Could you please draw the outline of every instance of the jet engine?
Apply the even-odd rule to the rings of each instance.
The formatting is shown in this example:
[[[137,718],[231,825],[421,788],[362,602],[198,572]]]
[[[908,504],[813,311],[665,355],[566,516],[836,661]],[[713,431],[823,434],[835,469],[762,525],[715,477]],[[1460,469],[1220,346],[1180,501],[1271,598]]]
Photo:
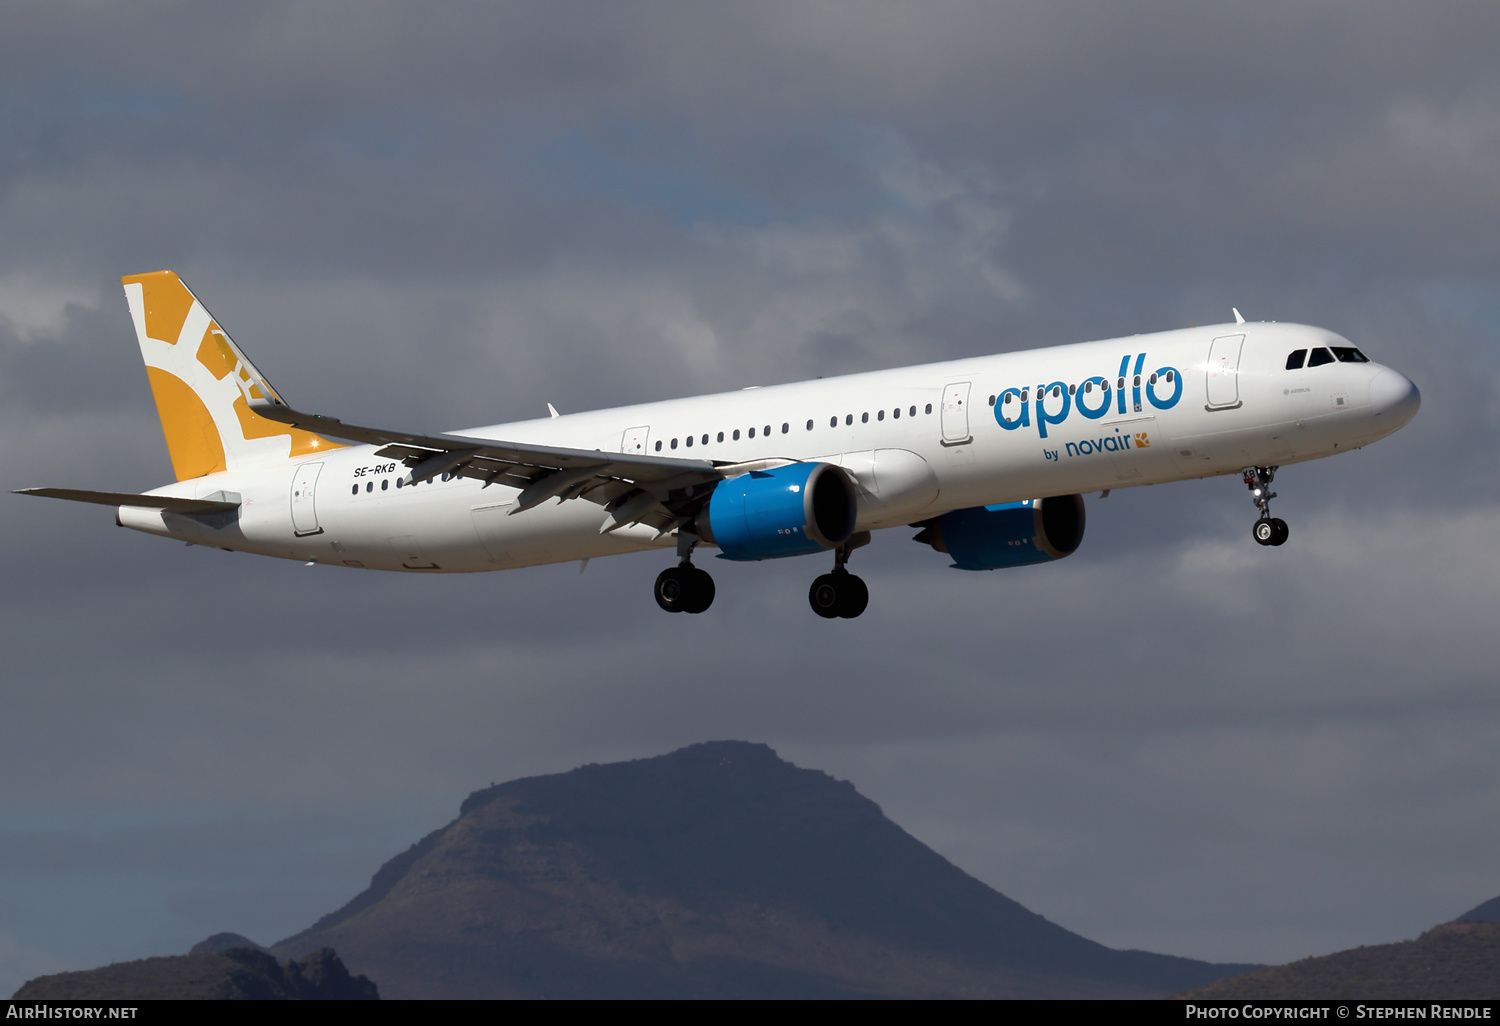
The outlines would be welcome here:
[[[987,570],[1026,565],[1060,559],[1073,553],[1081,542],[1085,527],[1085,511],[1082,496],[1077,494],[956,510],[914,525],[923,529],[913,538],[955,558],[952,567],[967,570]]]
[[[705,541],[718,546],[724,559],[751,561],[805,554],[837,548],[849,539],[855,525],[857,502],[853,483],[841,467],[823,463],[795,463],[764,470],[758,470],[719,482],[696,522],[697,533]]]

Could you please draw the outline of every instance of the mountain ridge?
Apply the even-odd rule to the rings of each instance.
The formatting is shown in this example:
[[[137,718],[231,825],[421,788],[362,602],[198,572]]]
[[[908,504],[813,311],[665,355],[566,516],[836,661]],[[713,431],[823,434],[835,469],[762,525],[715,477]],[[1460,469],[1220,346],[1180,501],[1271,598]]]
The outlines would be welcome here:
[[[378,981],[385,996],[1104,996],[1160,996],[1250,968],[1105,947],[1054,924],[959,869],[893,823],[850,783],[783,761],[768,745],[720,740],[690,746],[665,755],[514,780],[472,792],[460,806],[460,816],[379,867],[366,891],[271,949],[283,958],[332,944],[350,966]]]

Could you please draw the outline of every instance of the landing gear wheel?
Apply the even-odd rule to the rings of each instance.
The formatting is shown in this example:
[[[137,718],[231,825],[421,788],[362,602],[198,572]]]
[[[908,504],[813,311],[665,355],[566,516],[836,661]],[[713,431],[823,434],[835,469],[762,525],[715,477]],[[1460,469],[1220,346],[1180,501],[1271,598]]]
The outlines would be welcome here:
[[[861,615],[866,609],[869,599],[869,589],[860,577],[849,574],[840,583],[840,603],[838,615],[842,618],[852,619]]]
[[[1260,545],[1267,546],[1275,544],[1278,537],[1278,532],[1276,528],[1276,523],[1273,519],[1264,517],[1255,521],[1252,530],[1253,539]]]
[[[692,614],[702,613],[710,607],[714,599],[716,590],[712,577],[706,572],[689,564],[665,569],[656,579],[654,593],[657,604],[665,611],[674,613],[685,612]]]
[[[1264,546],[1278,546],[1284,544],[1290,534],[1286,521],[1269,516],[1269,502],[1277,496],[1270,489],[1278,467],[1253,466],[1244,468],[1242,472],[1244,482],[1251,492],[1252,501],[1260,514],[1252,528],[1252,535],[1257,543]]]
[[[809,593],[809,602],[814,612],[825,618],[834,618],[838,617],[839,593],[838,583],[833,573],[818,576],[811,585]]]
[[[809,602],[814,612],[825,618],[855,618],[866,610],[869,596],[868,589],[862,579],[841,569],[815,578],[809,592]]]
[[[714,600],[716,589],[711,575],[699,568],[690,566],[682,569],[687,571],[690,579],[689,590],[691,602],[685,606],[684,611],[691,614],[698,614],[707,610]]]
[[[654,588],[654,596],[660,608],[671,613],[685,612],[691,589],[687,575],[682,567],[671,567],[661,572],[657,577]]]

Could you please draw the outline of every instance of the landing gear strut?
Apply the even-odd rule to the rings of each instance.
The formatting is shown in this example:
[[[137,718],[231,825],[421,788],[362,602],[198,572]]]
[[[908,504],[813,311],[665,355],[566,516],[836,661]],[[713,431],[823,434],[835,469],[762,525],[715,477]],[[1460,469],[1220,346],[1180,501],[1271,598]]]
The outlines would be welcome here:
[[[714,600],[716,590],[712,576],[691,564],[691,553],[698,540],[696,535],[682,529],[678,536],[679,565],[662,571],[656,579],[654,593],[657,604],[664,610],[672,613],[683,612],[698,614],[708,609]]]
[[[869,598],[868,589],[862,579],[848,572],[845,566],[853,550],[869,542],[870,532],[859,532],[835,550],[835,566],[833,572],[816,577],[809,590],[809,602],[814,612],[825,618],[856,618],[866,610]]]
[[[1252,535],[1255,541],[1264,546],[1280,546],[1289,538],[1289,528],[1283,519],[1269,517],[1269,503],[1277,494],[1269,490],[1278,467],[1248,467],[1243,470],[1243,481],[1251,491],[1252,499],[1260,514],[1252,528]]]

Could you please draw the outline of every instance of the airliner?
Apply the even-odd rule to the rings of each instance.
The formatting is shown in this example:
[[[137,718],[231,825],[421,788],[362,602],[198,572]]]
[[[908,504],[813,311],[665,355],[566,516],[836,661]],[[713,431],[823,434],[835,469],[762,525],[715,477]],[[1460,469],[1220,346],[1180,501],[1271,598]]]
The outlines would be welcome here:
[[[703,613],[716,595],[713,578],[692,560],[701,547],[730,562],[831,554],[832,568],[812,581],[808,602],[824,618],[857,618],[868,606],[868,588],[846,565],[877,529],[905,526],[960,570],[996,570],[1061,559],[1077,550],[1086,527],[1083,493],[1240,473],[1258,513],[1251,534],[1258,544],[1277,547],[1289,539],[1286,522],[1269,514],[1277,468],[1360,448],[1405,426],[1421,405],[1414,383],[1329,330],[1297,324],[1234,322],[579,413],[561,414],[441,435],[355,426],[290,407],[174,272],[160,271],[121,279],[177,481],[141,494],[54,488],[25,488],[19,493],[112,506],[119,526],[200,545],[342,567],[423,573],[479,572],[658,549],[674,561],[655,580],[654,599],[667,612]]]

